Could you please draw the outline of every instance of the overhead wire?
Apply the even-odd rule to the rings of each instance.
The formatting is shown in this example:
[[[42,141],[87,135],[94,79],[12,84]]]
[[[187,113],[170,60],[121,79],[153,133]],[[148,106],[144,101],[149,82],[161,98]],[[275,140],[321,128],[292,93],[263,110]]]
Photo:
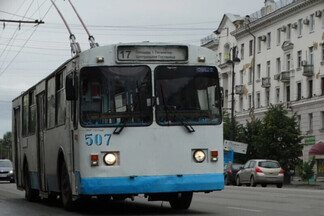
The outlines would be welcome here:
[[[40,24],[37,24],[33,27],[35,27],[33,32],[30,35],[26,41],[17,53],[9,63],[3,71],[1,71],[0,72],[0,76],[2,76],[6,71],[12,63],[24,48],[33,35],[37,29],[39,25]],[[51,8],[51,6],[45,14],[43,18],[44,19],[46,15],[47,15]],[[30,7],[29,7],[25,14],[27,14],[28,10],[29,12]],[[35,1],[33,0],[31,4]],[[0,69],[1,70],[1,66]]]

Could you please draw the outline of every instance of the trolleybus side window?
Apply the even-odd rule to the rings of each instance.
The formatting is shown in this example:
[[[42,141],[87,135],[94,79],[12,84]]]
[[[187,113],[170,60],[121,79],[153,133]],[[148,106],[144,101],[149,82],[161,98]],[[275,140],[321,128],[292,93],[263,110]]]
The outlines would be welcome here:
[[[221,124],[221,107],[217,69],[214,67],[179,66],[158,66],[155,71],[155,89],[157,100],[157,107],[156,118],[159,125],[179,125],[184,123],[197,125],[200,124]]]
[[[118,67],[88,67],[81,70],[80,82],[81,84],[80,92],[81,96],[81,124],[86,127],[106,126],[110,126],[114,127],[119,126],[149,126],[152,122],[152,106],[146,102],[152,98],[151,77],[150,67],[144,66],[128,66]]]
[[[28,133],[31,134],[35,134],[36,128],[36,110],[35,95],[35,91],[33,90],[29,92],[29,110],[28,114],[29,116]]]
[[[57,125],[61,125],[65,123],[65,93],[63,83],[63,72],[60,73],[56,75],[56,123]]]
[[[22,101],[23,99],[23,116],[22,121],[23,125],[22,132],[23,136],[27,136],[28,134],[28,126],[29,122],[28,124],[29,119],[28,117],[29,103],[28,105],[29,100],[29,96],[27,93],[25,96],[24,94]]]
[[[47,128],[49,129],[54,127],[55,125],[55,77],[51,77],[47,82]]]

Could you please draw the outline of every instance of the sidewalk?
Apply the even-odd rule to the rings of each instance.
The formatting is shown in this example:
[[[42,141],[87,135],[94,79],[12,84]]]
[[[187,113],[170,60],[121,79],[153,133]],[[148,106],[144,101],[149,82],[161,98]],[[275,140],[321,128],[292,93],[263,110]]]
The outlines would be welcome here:
[[[315,189],[324,190],[324,182],[323,180],[313,181],[308,183],[307,181],[302,181],[301,179],[297,178],[292,178],[291,183],[289,184],[284,184],[284,187],[289,187],[300,188]]]

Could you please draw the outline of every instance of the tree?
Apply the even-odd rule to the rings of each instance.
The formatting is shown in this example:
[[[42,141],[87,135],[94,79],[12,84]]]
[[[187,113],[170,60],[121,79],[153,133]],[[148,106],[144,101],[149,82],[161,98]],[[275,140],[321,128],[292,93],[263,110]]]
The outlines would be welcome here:
[[[302,150],[303,146],[300,144],[302,139],[298,125],[296,114],[295,114],[290,117],[286,114],[289,114],[283,105],[271,106],[270,109],[266,112],[265,116],[262,121],[262,129],[259,137],[258,138],[260,142],[258,148],[258,152],[261,158],[273,159],[278,161],[286,173],[291,169],[295,168],[295,165],[300,162],[299,156],[303,155],[302,154]]]
[[[0,159],[3,158],[5,158],[12,159],[11,146],[12,134],[11,132],[7,132],[3,135],[3,139],[0,139]]]
[[[313,177],[314,176],[314,172],[313,168],[315,164],[315,159],[313,156],[312,160],[305,162],[304,162],[300,165],[296,167],[296,172],[304,181],[307,180],[309,185],[309,179]]]

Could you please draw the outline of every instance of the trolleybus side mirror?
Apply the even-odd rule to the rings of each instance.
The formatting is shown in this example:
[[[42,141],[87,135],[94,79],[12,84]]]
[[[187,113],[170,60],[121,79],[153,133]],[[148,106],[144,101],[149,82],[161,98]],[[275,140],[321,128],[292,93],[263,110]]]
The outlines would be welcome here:
[[[71,73],[70,74],[66,76],[65,90],[66,92],[66,100],[71,101],[76,100],[77,98],[76,89],[76,85],[75,87],[74,83],[77,83],[76,77]]]

